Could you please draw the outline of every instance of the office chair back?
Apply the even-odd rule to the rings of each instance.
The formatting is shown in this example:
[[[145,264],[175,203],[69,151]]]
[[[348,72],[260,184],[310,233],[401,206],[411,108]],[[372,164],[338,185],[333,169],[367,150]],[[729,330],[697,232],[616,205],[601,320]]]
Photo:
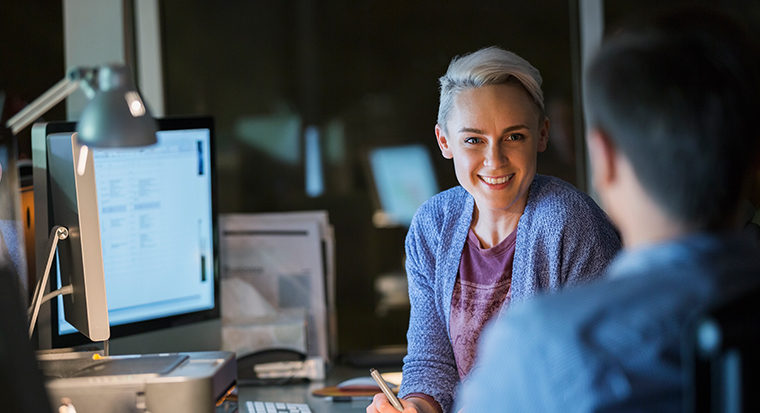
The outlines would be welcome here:
[[[684,412],[692,413],[713,412],[729,413],[738,412],[760,412],[760,339],[760,285],[730,301],[710,308],[691,319],[687,326],[682,344],[683,348],[684,384],[683,388],[684,404]]]

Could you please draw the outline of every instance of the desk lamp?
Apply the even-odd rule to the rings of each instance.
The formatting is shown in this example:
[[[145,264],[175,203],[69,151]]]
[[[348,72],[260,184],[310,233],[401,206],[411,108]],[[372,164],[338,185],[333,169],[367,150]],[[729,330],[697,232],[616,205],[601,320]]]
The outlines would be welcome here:
[[[145,146],[156,143],[157,125],[133,84],[128,67],[121,65],[105,65],[92,68],[74,68],[69,71],[66,77],[10,119],[5,126],[15,135],[72,93],[81,88],[90,100],[82,112],[78,121],[76,137],[78,156],[74,155],[74,167],[77,175],[92,174],[92,155],[88,147],[122,147]],[[32,335],[40,307],[42,303],[56,296],[74,293],[74,287],[69,285],[43,296],[44,288],[47,284],[53,258],[57,249],[58,241],[68,238],[70,229],[57,224],[52,229],[47,245],[49,254],[42,279],[38,281],[29,310],[30,321],[29,336]],[[106,313],[98,319],[105,320],[105,326],[91,336],[87,334],[93,341],[106,341],[109,336],[107,308],[105,303],[104,287],[102,301]],[[97,260],[99,265],[99,284],[104,286],[101,251],[101,257]]]

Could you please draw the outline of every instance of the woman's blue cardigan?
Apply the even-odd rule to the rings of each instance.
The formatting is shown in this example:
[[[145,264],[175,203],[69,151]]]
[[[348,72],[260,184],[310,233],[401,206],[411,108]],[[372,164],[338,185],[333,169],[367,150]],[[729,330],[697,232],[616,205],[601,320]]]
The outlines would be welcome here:
[[[406,265],[411,305],[411,315],[407,336],[408,346],[403,368],[403,380],[400,391],[402,397],[410,393],[423,393],[432,396],[441,406],[444,412],[449,412],[453,403],[455,389],[459,380],[449,333],[451,299],[463,248],[473,216],[474,199],[461,185],[440,193],[426,202],[416,212],[406,239]],[[511,288],[512,304],[542,292],[556,291],[566,286],[594,279],[607,265],[621,247],[618,233],[606,215],[591,198],[564,181],[550,176],[536,175],[530,187],[527,204],[518,224]]]

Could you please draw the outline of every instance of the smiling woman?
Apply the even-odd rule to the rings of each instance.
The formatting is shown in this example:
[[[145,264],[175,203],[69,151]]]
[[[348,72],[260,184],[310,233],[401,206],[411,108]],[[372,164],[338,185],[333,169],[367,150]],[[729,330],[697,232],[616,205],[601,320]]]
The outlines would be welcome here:
[[[494,47],[453,59],[446,75],[441,78],[441,98],[435,134],[443,157],[453,160],[456,177],[460,185],[438,194],[422,205],[415,215],[406,239],[406,262],[411,308],[407,349],[400,392],[404,406],[419,412],[449,412],[457,383],[467,377],[473,365],[479,337],[487,322],[503,313],[513,302],[522,301],[542,291],[556,291],[566,286],[590,280],[603,270],[621,246],[618,234],[607,217],[591,198],[560,179],[536,174],[537,154],[547,148],[549,121],[545,114],[540,73],[526,61],[513,53]],[[381,396],[377,396],[366,412],[394,412]]]
[[[493,247],[515,230],[527,202],[528,189],[536,174],[537,153],[546,150],[548,137],[549,121],[535,106],[525,88],[517,83],[490,85],[463,91],[455,99],[454,109],[446,125],[436,125],[436,134],[443,157],[454,160],[456,176],[460,184],[475,198],[477,206],[472,224],[473,230],[484,248]]]

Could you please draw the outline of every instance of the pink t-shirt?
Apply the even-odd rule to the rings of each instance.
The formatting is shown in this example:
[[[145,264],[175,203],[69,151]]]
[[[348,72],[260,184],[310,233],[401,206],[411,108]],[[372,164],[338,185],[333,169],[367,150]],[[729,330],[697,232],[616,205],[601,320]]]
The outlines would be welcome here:
[[[469,372],[474,362],[479,338],[484,326],[502,307],[510,304],[512,269],[517,229],[493,248],[483,249],[475,233],[470,229],[461,257],[457,279],[454,287],[451,304],[450,330],[452,339],[452,345],[460,379],[464,378]]]

